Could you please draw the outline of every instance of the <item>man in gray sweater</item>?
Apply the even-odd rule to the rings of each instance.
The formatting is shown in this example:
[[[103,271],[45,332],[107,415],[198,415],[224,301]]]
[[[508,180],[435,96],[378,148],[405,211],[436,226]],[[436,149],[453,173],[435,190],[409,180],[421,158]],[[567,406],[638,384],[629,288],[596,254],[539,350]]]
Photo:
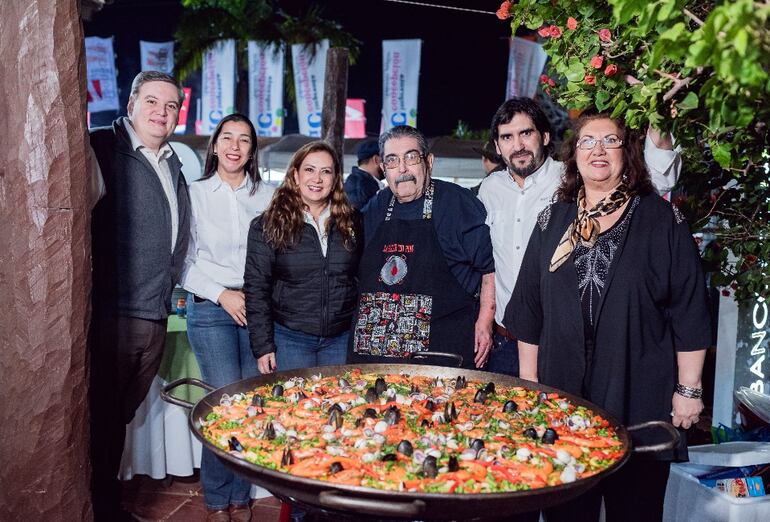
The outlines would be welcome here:
[[[128,104],[128,117],[119,118],[109,127],[94,129],[89,137],[104,180],[105,195],[95,206],[92,217],[93,285],[93,311],[90,337],[91,357],[91,380],[92,490],[95,520],[129,520],[120,503],[120,484],[117,479],[127,426],[147,393],[161,361],[172,289],[180,276],[189,238],[190,218],[188,189],[181,171],[181,163],[167,141],[175,129],[184,93],[174,78],[163,73],[146,70],[134,79]]]

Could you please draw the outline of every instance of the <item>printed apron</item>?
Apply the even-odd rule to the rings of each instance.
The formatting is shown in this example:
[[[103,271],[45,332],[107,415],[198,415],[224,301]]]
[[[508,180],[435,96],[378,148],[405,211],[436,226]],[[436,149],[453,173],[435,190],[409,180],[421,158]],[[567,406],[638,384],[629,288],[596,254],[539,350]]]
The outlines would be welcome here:
[[[474,368],[474,327],[478,310],[477,299],[467,293],[451,272],[443,254],[432,220],[432,210],[434,186],[432,181],[426,192],[423,210],[423,219],[411,220],[391,219],[396,197],[391,198],[384,222],[379,226],[364,252],[359,265],[359,300],[349,363],[409,363],[457,366],[459,361],[441,356],[412,358],[422,352],[449,352],[463,356],[463,368]]]

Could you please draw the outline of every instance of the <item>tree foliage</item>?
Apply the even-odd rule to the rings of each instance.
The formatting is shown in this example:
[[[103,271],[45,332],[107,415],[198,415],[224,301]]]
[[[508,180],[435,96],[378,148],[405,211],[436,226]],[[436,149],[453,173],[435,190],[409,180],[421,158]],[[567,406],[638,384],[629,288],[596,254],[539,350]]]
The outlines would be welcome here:
[[[680,183],[681,194],[674,201],[686,214],[695,231],[703,232],[704,262],[713,271],[712,283],[732,289],[739,300],[767,294],[770,283],[770,187],[768,183],[768,123],[770,119],[770,3],[750,1],[628,0],[586,1],[519,0],[515,5],[504,1],[497,16],[510,19],[514,31],[521,25],[537,31],[549,56],[549,74],[541,77],[544,89],[566,108],[594,107],[625,119],[628,125],[637,129],[649,124],[673,133],[683,152],[684,168]]]

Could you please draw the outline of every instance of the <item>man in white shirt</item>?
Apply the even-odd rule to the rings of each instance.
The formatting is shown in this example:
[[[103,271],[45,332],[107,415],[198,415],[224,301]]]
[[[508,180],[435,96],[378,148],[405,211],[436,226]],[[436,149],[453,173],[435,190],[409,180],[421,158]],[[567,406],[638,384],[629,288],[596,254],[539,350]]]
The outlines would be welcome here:
[[[120,487],[117,477],[125,436],[125,427],[146,395],[159,366],[164,346],[168,311],[174,284],[179,280],[188,243],[190,214],[188,189],[181,171],[181,163],[167,141],[175,129],[184,92],[174,78],[164,73],[144,71],[134,79],[128,103],[128,117],[118,118],[111,126],[92,130],[90,140],[104,180],[104,195],[94,207],[92,217],[93,287],[93,311],[90,337],[91,365],[92,490],[95,519],[112,521],[128,519],[120,504]]]
[[[516,340],[502,325],[503,315],[514,288],[524,254],[538,215],[551,201],[560,183],[564,164],[550,157],[552,146],[550,123],[539,105],[531,98],[512,98],[503,103],[493,117],[490,137],[507,168],[493,172],[481,184],[478,196],[487,210],[487,223],[490,228],[495,266],[495,299],[496,303],[493,347],[486,370],[518,377],[518,352]],[[661,194],[670,191],[675,184],[681,167],[681,157],[673,149],[672,141],[651,129],[645,143],[645,159],[654,185]]]

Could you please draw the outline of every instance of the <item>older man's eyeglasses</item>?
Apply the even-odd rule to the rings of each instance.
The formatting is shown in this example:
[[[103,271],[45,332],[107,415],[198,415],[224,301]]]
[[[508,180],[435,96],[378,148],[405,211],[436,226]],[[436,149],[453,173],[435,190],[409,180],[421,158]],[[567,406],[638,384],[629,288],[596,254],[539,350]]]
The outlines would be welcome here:
[[[577,144],[577,148],[584,150],[593,150],[598,143],[601,143],[604,149],[616,149],[622,147],[623,143],[622,139],[615,135],[610,135],[600,139],[592,137],[584,137],[578,140]]]
[[[403,161],[405,166],[411,166],[420,164],[425,157],[417,151],[410,151],[403,155]],[[398,167],[402,158],[394,154],[384,157],[383,164],[386,169],[394,169]]]

